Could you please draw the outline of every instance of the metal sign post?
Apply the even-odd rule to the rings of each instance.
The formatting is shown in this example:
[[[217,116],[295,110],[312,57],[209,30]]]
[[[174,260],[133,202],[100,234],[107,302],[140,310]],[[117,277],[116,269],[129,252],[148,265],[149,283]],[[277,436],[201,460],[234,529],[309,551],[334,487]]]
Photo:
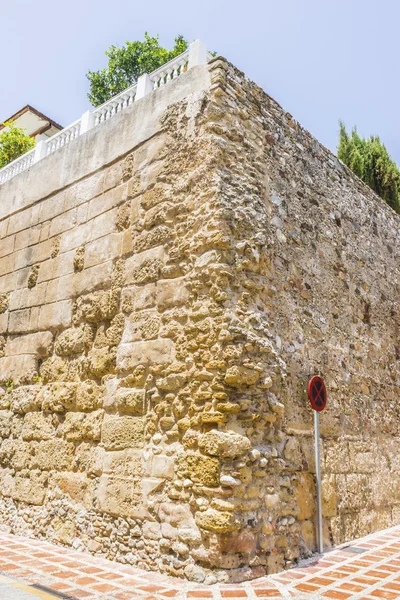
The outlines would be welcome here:
[[[319,419],[319,412],[314,410],[314,424],[315,446],[315,454],[316,476],[316,488],[317,510],[317,521],[318,543],[318,549],[319,553],[323,553],[323,543],[322,520],[322,510],[321,487],[320,455],[320,447],[319,440],[320,442]]]
[[[315,446],[316,485],[317,517],[317,531],[318,549],[319,553],[323,553],[322,510],[320,456],[320,438],[319,413],[326,407],[327,395],[326,387],[323,379],[317,376],[313,376],[310,380],[308,387],[308,394],[311,405],[314,411],[314,424]]]

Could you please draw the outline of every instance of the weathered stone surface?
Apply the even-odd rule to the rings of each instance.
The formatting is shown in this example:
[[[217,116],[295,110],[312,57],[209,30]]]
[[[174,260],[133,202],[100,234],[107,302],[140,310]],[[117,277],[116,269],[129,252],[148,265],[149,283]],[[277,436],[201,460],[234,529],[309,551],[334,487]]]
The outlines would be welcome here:
[[[22,336],[9,336],[7,340],[6,351],[8,355],[32,354],[37,356],[39,358],[44,358],[48,356],[51,350],[53,342],[53,335],[47,331],[42,331]]]
[[[225,377],[225,382],[229,385],[236,387],[248,386],[252,385],[256,383],[260,377],[260,373],[253,369],[245,367],[239,366],[231,366],[227,371]]]
[[[184,278],[176,278],[178,279],[164,280],[157,281],[157,303],[159,310],[163,310],[186,304],[189,299],[189,292]]]
[[[140,365],[148,366],[155,364],[165,364],[173,361],[175,356],[175,346],[171,339],[158,339],[144,342],[136,342],[123,344],[117,348],[117,369],[120,371],[126,371]]]
[[[103,410],[98,410],[88,414],[75,412],[68,412],[65,417],[65,420],[60,429],[61,432],[67,441],[96,440],[96,441],[100,440],[101,434],[101,429],[103,418]]]
[[[62,356],[65,355],[67,356],[82,353],[85,347],[85,334],[84,330],[81,326],[80,328],[71,328],[64,331],[58,336],[55,346],[56,353]]]
[[[24,441],[17,439],[6,438],[0,445],[0,464],[4,467],[10,467],[18,471],[31,468],[32,463],[32,458],[33,450],[32,445]]]
[[[313,518],[315,510],[315,488],[313,478],[310,474],[300,473],[296,485],[296,499],[298,507],[298,519],[301,521]]]
[[[101,391],[99,386],[91,380],[88,380],[78,385],[76,392],[76,402],[75,406],[76,410],[83,411],[90,411],[95,410],[100,407],[101,403],[100,396]]]
[[[198,512],[196,515],[196,522],[199,527],[217,533],[226,533],[239,530],[240,524],[235,520],[234,515],[230,512],[222,512],[210,509],[204,512]]]
[[[38,386],[24,386],[16,389],[11,392],[11,396],[10,407],[13,412],[21,414],[40,409],[41,405],[41,400]]]
[[[27,441],[34,440],[47,440],[53,437],[55,432],[52,417],[51,415],[46,415],[41,412],[31,412],[25,415],[22,430],[22,438]]]
[[[106,416],[103,422],[101,436],[101,441],[106,450],[120,450],[126,448],[141,448],[144,443],[144,422],[143,418],[130,416],[118,417]]]
[[[205,453],[214,456],[219,456],[223,458],[235,458],[247,454],[251,447],[251,443],[249,439],[233,432],[225,432],[217,430],[214,430],[203,435],[199,439],[199,448]]]
[[[76,525],[73,521],[69,520],[63,520],[58,517],[52,520],[52,528],[54,532],[54,540],[68,546],[72,545],[76,537]]]
[[[138,389],[120,388],[117,392],[115,400],[116,405],[121,413],[127,413],[132,414],[143,415],[145,411],[145,391]]]
[[[143,473],[142,458],[139,450],[125,449],[127,450],[106,452],[104,456],[102,469],[103,473],[125,477],[141,477]]]
[[[238,580],[285,568],[315,549],[315,471],[312,418],[305,389],[311,372],[324,376],[328,389],[328,407],[321,415],[324,535],[326,546],[394,524],[399,519],[400,479],[398,399],[399,395],[399,217],[271,99],[223,58],[213,58],[159,89],[0,186],[0,521],[13,532],[35,534],[116,560],[203,582]]]
[[[188,478],[195,482],[206,486],[213,487],[219,485],[219,479],[220,467],[219,462],[217,459],[189,452],[187,453],[182,462],[183,468]]]
[[[143,505],[141,495],[141,490],[138,481],[134,481],[130,478],[120,477],[108,475],[103,475],[100,479],[99,487],[96,496],[99,504],[99,508],[106,513],[116,516],[133,517],[138,517],[143,516]]]
[[[55,439],[53,440],[41,441],[38,446],[35,453],[34,462],[36,468],[46,471],[66,471],[71,468],[73,456],[73,446],[72,444],[60,439]]]
[[[42,389],[38,395],[39,400],[43,411],[52,412],[63,412],[76,406],[76,397],[77,383],[52,383]]]
[[[0,438],[6,438],[10,435],[11,431],[13,416],[13,412],[8,410],[0,410]]]
[[[27,504],[37,505],[41,505],[43,504],[46,492],[46,488],[47,476],[34,471],[29,473],[17,473],[12,492],[13,499]]]
[[[72,501],[82,504],[89,509],[92,505],[93,499],[93,482],[88,478],[86,474],[80,473],[57,473],[52,479],[52,483],[60,489],[63,494],[67,494]]]

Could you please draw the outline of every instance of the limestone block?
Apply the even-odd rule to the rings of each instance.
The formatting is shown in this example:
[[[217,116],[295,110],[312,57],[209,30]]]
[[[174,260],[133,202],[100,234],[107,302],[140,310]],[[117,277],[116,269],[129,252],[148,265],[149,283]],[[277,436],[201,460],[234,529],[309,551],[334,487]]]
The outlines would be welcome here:
[[[95,410],[100,407],[101,403],[100,395],[101,393],[101,388],[95,383],[89,380],[85,381],[85,382],[78,384],[76,391],[76,410],[81,411],[88,411]]]
[[[29,469],[31,464],[32,445],[24,441],[17,439],[11,439],[9,438],[2,441],[0,448],[0,464],[4,467],[10,467],[16,470]]]
[[[158,540],[162,537],[161,528],[160,524],[156,522],[150,522],[152,521],[148,522],[144,522],[142,530],[143,534],[144,537],[148,539],[154,540]]]
[[[322,513],[324,517],[335,517],[337,513],[337,498],[335,480],[335,476],[329,475],[331,476],[325,475],[322,480]]]
[[[52,346],[53,337],[51,333],[52,332],[44,331],[31,334],[12,336],[8,336],[6,347],[6,354],[9,355],[32,354],[40,358],[44,358],[50,355],[49,354]]]
[[[64,520],[58,517],[52,519],[51,526],[54,532],[54,540],[68,546],[72,545],[76,538],[76,525],[74,521],[68,519]]]
[[[13,417],[13,412],[8,410],[0,410],[0,438],[6,438],[10,436]]]
[[[85,473],[68,473],[58,473],[51,477],[51,487],[57,487],[61,490],[63,494],[67,494],[72,501],[83,504],[87,508],[91,508],[93,503],[93,481],[89,479]]]
[[[349,452],[350,468],[352,472],[363,473],[367,474],[376,471],[386,471],[388,467],[387,461],[380,451],[380,445],[374,444],[372,441],[367,443],[361,442],[353,442],[349,443]]]
[[[220,473],[220,466],[219,461],[215,458],[200,455],[193,452],[188,452],[182,460],[182,465],[187,477],[192,481],[210,487],[216,487],[219,485]]]
[[[375,504],[377,499],[376,495],[378,490],[373,487],[372,477],[366,474],[349,473],[346,475],[336,476],[338,506],[339,512],[364,508]],[[385,487],[382,488],[383,496],[387,499]]]
[[[144,419],[140,417],[123,416],[123,417],[106,416],[103,421],[101,439],[103,445],[106,450],[121,450],[125,448],[139,448],[143,447],[144,441]]]
[[[118,409],[120,413],[143,415],[145,412],[145,390],[140,389],[124,388],[119,388],[116,395],[115,402]]]
[[[72,314],[72,301],[68,300],[64,300],[48,304],[42,305],[40,309],[38,328],[42,330],[66,328],[70,326]]]
[[[76,446],[74,461],[74,468],[85,473],[99,476],[103,471],[103,463],[105,454],[105,450],[96,443],[90,442],[83,442]]]
[[[173,502],[161,502],[158,507],[158,516],[161,523],[167,523],[180,531],[184,528],[197,530],[193,516],[193,515],[188,504],[181,504]]]
[[[159,390],[169,391],[173,391],[182,389],[186,383],[188,378],[187,373],[171,373],[160,379],[156,379],[156,385]]]
[[[31,309],[22,309],[20,310],[16,310],[11,312],[9,317],[8,326],[8,330],[10,334],[25,333],[37,328],[32,326],[31,319]]]
[[[225,382],[232,387],[236,387],[249,386],[253,385],[257,382],[260,377],[260,372],[251,368],[246,367],[242,366],[237,366],[235,365],[229,368],[228,367],[225,377]]]
[[[157,282],[157,304],[160,311],[187,304],[189,298],[189,292],[187,288],[186,281],[187,280],[183,277],[173,279],[161,280]]]
[[[197,512],[195,517],[196,523],[200,528],[217,533],[226,533],[236,531],[240,528],[240,524],[235,518],[233,512],[221,512],[213,509],[209,509],[203,512]]]
[[[169,363],[174,361],[175,357],[175,345],[173,341],[167,338],[122,344],[117,348],[117,371],[128,371],[139,365],[149,366]]]
[[[134,255],[126,260],[126,282],[129,284],[143,284],[157,281],[159,278],[161,269],[164,264],[164,255],[165,253],[163,247],[155,248]]]
[[[49,384],[40,391],[39,397],[43,411],[52,412],[63,412],[66,410],[75,408],[76,404],[76,397],[77,383],[56,382]]]
[[[9,306],[9,295],[4,293],[2,294],[0,294],[0,314],[2,314],[4,313],[8,310]]]
[[[104,452],[103,466],[102,469],[104,474],[115,475],[125,477],[141,477],[143,470],[141,453],[136,450],[130,449],[126,449],[121,451]]]
[[[114,516],[129,517],[139,517],[144,515],[144,510],[141,493],[141,488],[138,480],[134,480],[130,478],[107,475],[102,475],[100,479],[99,485],[96,496],[100,510]]]
[[[158,478],[163,479],[174,479],[174,472],[175,462],[173,457],[168,456],[160,454],[150,454],[145,461],[145,474],[150,477]]]
[[[5,313],[1,314],[0,312],[0,335],[3,334],[5,334],[8,326],[8,313]]]
[[[31,412],[25,415],[22,430],[22,439],[27,441],[34,440],[47,440],[53,437],[55,430],[52,421],[52,415],[45,415],[41,412]]]
[[[0,358],[0,366],[1,380],[4,381],[11,380],[15,383],[19,381],[24,376],[30,377],[37,373],[37,360],[35,356],[31,355],[19,355],[17,356],[7,356]]]
[[[246,437],[233,432],[224,432],[215,429],[199,437],[199,448],[205,453],[214,456],[219,456],[223,458],[235,458],[247,454],[252,446],[250,440]]]
[[[14,487],[12,491],[12,499],[32,505],[42,505],[44,501],[46,491],[47,475],[37,472],[31,470],[30,474],[26,472],[22,473],[17,473],[15,477]]]
[[[133,240],[133,248],[134,252],[139,253],[155,247],[160,246],[164,244],[173,237],[173,230],[165,225],[160,225],[153,228],[148,231],[143,231],[138,235],[134,235]]]
[[[112,234],[89,243],[85,247],[85,254],[84,263],[87,268],[96,265],[101,264],[121,256],[123,236],[121,233],[112,233]]]
[[[297,478],[295,490],[296,490],[296,501],[298,509],[298,519],[301,521],[309,519],[314,515],[315,509],[315,488],[314,479],[310,473],[299,473]]]
[[[61,439],[53,439],[50,440],[39,442],[33,461],[36,468],[46,471],[67,471],[71,469],[73,457],[74,448],[73,444]]]
[[[88,355],[89,365],[89,370],[96,378],[100,378],[106,375],[114,372],[116,356],[116,352],[115,348],[103,347],[101,348],[94,348],[90,351]]]
[[[141,340],[142,339],[152,339],[156,338],[160,327],[160,320],[157,314],[153,310],[140,313],[135,313],[126,319],[125,326],[122,338],[122,343],[127,343]]]
[[[12,470],[7,468],[0,468],[0,496],[7,497],[11,497],[12,495],[15,483]]]
[[[13,412],[20,414],[24,414],[33,411],[40,410],[41,406],[40,386],[33,385],[29,386],[22,386],[12,390],[11,395],[10,407]]]
[[[121,314],[117,314],[111,322],[110,326],[106,329],[106,340],[110,346],[114,346],[118,345],[121,341],[124,329],[125,321],[125,317]]]
[[[99,410],[90,413],[68,412],[65,417],[65,420],[60,429],[61,432],[67,441],[96,440],[100,440],[101,434],[101,428],[103,417],[103,410]]]
[[[292,466],[295,468],[300,469],[302,465],[302,458],[300,445],[298,440],[294,436],[290,436],[286,443],[284,453],[284,457],[288,462]]]
[[[85,333],[83,327],[74,327],[66,330],[61,333],[58,337],[55,346],[55,350],[58,355],[62,356],[66,356],[83,353],[85,346]]]
[[[119,293],[115,289],[102,292],[96,292],[79,298],[77,304],[78,308],[81,313],[83,318],[89,322],[96,323],[105,320],[110,320],[118,313],[119,299]]]
[[[156,285],[153,283],[149,283],[141,286],[133,286],[125,288],[122,292],[121,302],[123,311],[127,313],[134,311],[155,307],[156,301]]]

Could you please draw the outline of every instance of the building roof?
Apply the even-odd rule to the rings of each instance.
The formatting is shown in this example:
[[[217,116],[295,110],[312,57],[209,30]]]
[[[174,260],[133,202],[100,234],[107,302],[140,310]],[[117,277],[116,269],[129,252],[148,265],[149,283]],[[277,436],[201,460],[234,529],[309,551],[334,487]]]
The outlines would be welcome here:
[[[28,104],[16,113],[4,120],[0,125],[0,131],[5,127],[3,123],[11,120],[17,122],[19,126],[24,127],[29,135],[32,137],[48,132],[52,135],[57,131],[63,129],[62,126]]]

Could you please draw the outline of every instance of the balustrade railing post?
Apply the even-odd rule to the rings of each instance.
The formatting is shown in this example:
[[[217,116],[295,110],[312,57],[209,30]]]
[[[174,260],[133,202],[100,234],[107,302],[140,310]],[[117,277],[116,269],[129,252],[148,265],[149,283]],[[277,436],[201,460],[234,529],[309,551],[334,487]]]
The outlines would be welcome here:
[[[89,110],[84,113],[83,114],[81,118],[80,129],[80,135],[84,134],[92,128],[94,127],[95,122],[95,118],[91,110]]]
[[[37,162],[46,156],[47,156],[47,145],[46,141],[41,140],[43,141],[40,141],[36,144],[34,154],[33,163]]]
[[[145,96],[153,90],[153,85],[151,81],[150,77],[147,73],[140,76],[137,81],[137,87],[136,91],[135,100],[136,101]]]
[[[189,45],[189,52],[188,69],[198,65],[207,63],[207,49],[205,45],[201,40],[197,39]]]

